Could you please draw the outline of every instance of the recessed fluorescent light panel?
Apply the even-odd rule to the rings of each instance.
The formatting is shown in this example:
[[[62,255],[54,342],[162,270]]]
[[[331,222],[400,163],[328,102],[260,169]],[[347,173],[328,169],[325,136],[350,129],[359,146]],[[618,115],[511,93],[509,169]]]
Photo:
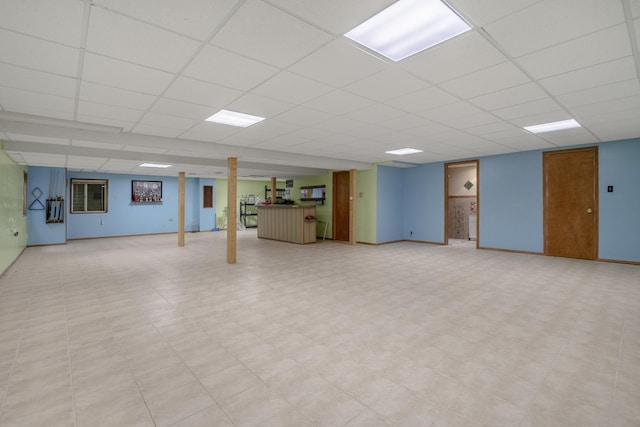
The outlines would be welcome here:
[[[205,120],[208,121],[223,124],[245,128],[248,127],[265,119],[265,118],[237,112],[226,110],[221,110],[216,113],[210,117]]]
[[[390,154],[399,155],[405,155],[423,152],[423,150],[416,149],[410,148],[402,148],[404,149],[399,149],[390,151],[386,151],[386,153]]]
[[[454,11],[447,5],[439,0],[400,0],[345,34],[350,39],[394,61],[399,61],[414,54],[452,38],[471,29],[469,25]]]
[[[581,126],[574,118],[569,120],[559,121],[536,125],[523,127],[528,131],[534,133],[541,133],[581,127]]]
[[[146,163],[142,163],[144,164],[140,164],[139,167],[156,168],[168,168],[172,166],[173,165],[165,164]]]

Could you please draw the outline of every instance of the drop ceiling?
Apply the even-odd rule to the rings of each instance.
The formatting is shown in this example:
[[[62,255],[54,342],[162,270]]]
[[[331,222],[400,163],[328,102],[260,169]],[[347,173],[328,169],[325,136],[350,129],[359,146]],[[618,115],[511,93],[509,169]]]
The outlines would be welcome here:
[[[640,137],[640,55],[640,2],[636,0],[452,0],[448,1],[472,26],[473,30],[395,64],[364,51],[342,35],[394,2],[387,0],[352,1],[238,0],[16,0],[0,2],[0,138],[5,152],[19,164],[62,167],[85,171],[174,175],[181,170],[192,176],[212,177],[226,175],[226,158],[238,157],[240,177],[285,177],[325,174],[328,169],[368,169],[372,163],[393,161],[427,163]],[[262,122],[245,129],[203,121],[222,108],[267,118]],[[575,118],[582,128],[535,135],[522,130],[523,126]],[[424,152],[399,158],[384,152],[405,147],[417,148]],[[141,170],[141,162],[173,163],[171,170]]]

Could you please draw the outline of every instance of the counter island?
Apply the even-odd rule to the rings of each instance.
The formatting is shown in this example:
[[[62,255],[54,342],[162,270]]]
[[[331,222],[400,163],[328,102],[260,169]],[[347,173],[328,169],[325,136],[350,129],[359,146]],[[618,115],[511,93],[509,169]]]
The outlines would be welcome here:
[[[316,242],[316,205],[287,205],[274,204],[270,205],[257,205],[258,219],[258,226],[257,232],[258,238],[262,238],[302,244],[312,243]]]

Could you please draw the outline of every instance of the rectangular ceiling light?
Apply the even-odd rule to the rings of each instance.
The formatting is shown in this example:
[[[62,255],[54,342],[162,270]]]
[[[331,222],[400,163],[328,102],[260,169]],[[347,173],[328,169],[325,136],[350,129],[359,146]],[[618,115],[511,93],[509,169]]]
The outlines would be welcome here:
[[[399,155],[405,155],[423,152],[423,150],[416,149],[410,148],[402,148],[404,149],[399,149],[390,151],[386,151],[386,153],[390,154]]]
[[[221,110],[216,113],[205,120],[208,121],[223,124],[245,128],[250,126],[263,120],[266,118],[227,110]]]
[[[581,127],[581,126],[577,121],[573,119],[566,120],[560,121],[524,127],[524,129],[532,133],[541,133]]]
[[[439,0],[400,0],[345,34],[350,39],[394,61],[398,61],[452,38],[471,29],[469,25],[454,11],[447,5]]]
[[[165,164],[146,163],[143,163],[139,165],[139,167],[156,168],[168,168],[172,166],[173,165]]]

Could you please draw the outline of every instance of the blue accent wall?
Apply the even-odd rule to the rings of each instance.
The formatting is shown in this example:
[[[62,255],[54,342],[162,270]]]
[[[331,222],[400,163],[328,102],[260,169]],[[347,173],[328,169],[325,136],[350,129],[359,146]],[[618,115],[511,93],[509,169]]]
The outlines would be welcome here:
[[[377,184],[376,195],[377,205],[376,210],[376,237],[377,243],[383,243],[406,239],[403,233],[404,225],[403,210],[404,178],[403,169],[385,166],[378,166],[377,175]]]
[[[66,231],[69,208],[68,206],[69,198],[65,196],[65,223],[46,223],[46,211],[42,208],[46,206],[46,201],[49,196],[51,180],[53,176],[63,176],[66,172],[65,168],[41,167],[28,167],[28,174],[27,199],[27,204],[30,208],[27,212],[27,218],[28,236],[27,245],[41,245],[62,244],[66,243]],[[43,194],[36,200],[33,194],[37,187]],[[50,195],[54,197],[55,193]]]
[[[542,150],[480,158],[479,174],[479,247],[494,248],[532,252],[543,252],[543,235]]]
[[[531,151],[479,158],[479,247],[542,253],[544,249],[543,206],[543,150]],[[598,258],[621,261],[640,262],[640,139],[590,144],[599,146],[599,245]],[[377,231],[378,243],[400,239],[409,239],[412,231],[411,239],[437,243],[444,243],[444,163],[431,163],[412,168],[390,171],[388,167],[379,167],[378,183]],[[399,211],[403,214],[402,237],[398,237],[397,223],[393,221]],[[402,175],[402,201],[394,191],[398,185],[398,175]],[[615,186],[612,193],[606,192],[609,185]],[[401,207],[385,205],[398,202]]]
[[[167,177],[115,174],[102,174],[75,172],[68,172],[68,180],[75,178],[98,179],[105,179],[109,180],[108,189],[108,213],[68,214],[68,239],[176,232],[178,228],[177,222],[178,210],[178,177]],[[159,204],[131,204],[131,180],[139,180],[162,181],[162,188],[163,202]],[[191,231],[193,225],[199,223],[198,212],[193,207],[198,201],[198,184],[196,179],[185,179],[185,231]],[[70,200],[69,191],[67,187],[67,199]]]
[[[411,239],[428,242],[444,243],[444,163],[429,163],[414,168],[402,169],[404,173],[404,201],[402,210],[404,214],[404,226],[403,239],[409,239],[412,230]]]
[[[640,139],[633,139],[624,141],[604,143],[599,145],[599,258],[606,259],[640,262]],[[614,191],[610,193],[606,192],[609,185],[614,186]]]

